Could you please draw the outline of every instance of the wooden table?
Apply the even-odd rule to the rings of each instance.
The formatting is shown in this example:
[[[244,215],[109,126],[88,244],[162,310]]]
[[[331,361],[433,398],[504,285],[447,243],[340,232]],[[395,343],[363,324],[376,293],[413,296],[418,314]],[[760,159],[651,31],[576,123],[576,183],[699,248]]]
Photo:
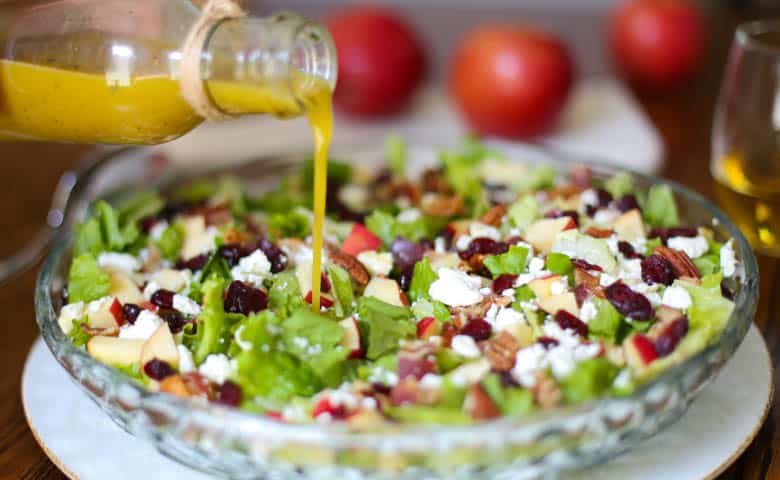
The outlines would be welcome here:
[[[664,174],[708,195],[712,196],[712,184],[708,172],[711,122],[716,95],[734,26],[742,17],[734,12],[719,12],[711,18],[711,42],[706,64],[696,81],[690,88],[670,95],[639,95],[641,103],[661,133],[666,144],[667,162]],[[25,422],[20,399],[20,377],[26,355],[38,332],[34,321],[33,294],[35,271],[31,271],[0,287],[0,303],[4,314],[0,325],[0,477],[31,479],[64,478],[36,443]],[[0,149],[0,240],[0,255],[5,255],[24,244],[39,225],[38,220],[44,218],[50,194],[61,172],[74,165],[88,147],[67,145],[31,144],[1,144]],[[780,459],[776,459],[775,452],[780,446],[780,419],[776,398],[767,420],[754,441],[737,461],[720,476],[724,479],[765,479],[780,478]],[[772,354],[774,366],[780,358],[780,320],[776,316],[780,303],[780,271],[777,260],[760,257],[761,300],[755,321],[762,331]],[[780,385],[775,372],[775,390]]]

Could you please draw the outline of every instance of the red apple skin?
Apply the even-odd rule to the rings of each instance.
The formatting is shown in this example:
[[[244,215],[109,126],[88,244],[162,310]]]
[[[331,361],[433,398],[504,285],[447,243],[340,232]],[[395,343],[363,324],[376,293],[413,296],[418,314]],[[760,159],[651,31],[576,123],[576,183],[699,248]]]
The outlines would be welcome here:
[[[365,251],[371,251],[379,249],[382,244],[382,240],[369,230],[362,224],[355,223],[349,235],[345,240],[341,248],[342,251],[351,255],[356,256]]]
[[[629,81],[638,87],[649,90],[668,90],[679,86],[689,80],[694,75],[703,55],[705,43],[705,28],[701,13],[695,5],[687,0],[631,0],[620,6],[611,18],[609,41],[616,64]]]
[[[565,104],[576,76],[574,63],[565,44],[552,35],[534,29],[500,25],[487,25],[478,28],[469,33],[457,49],[453,59],[450,78],[450,89],[457,106],[476,133],[517,139],[530,138],[549,132],[555,125]]]
[[[658,358],[658,354],[652,341],[644,335],[640,334],[635,334],[632,340],[632,343],[636,351],[640,356],[643,363],[647,365]]]
[[[420,339],[427,339],[434,335],[438,335],[441,331],[441,327],[438,321],[433,317],[423,317],[417,324],[417,337]]]
[[[320,306],[326,308],[330,308],[334,303],[334,301],[326,295],[322,294],[320,296]],[[307,303],[311,304],[313,295],[310,290],[304,298]]]
[[[424,78],[426,67],[426,59],[418,36],[404,20],[389,10],[377,7],[351,7],[336,13],[326,20],[336,47],[339,65],[339,75],[333,99],[336,106],[346,113],[362,116],[378,116],[398,112],[408,104],[412,94]]]
[[[122,313],[122,306],[118,299],[115,298],[109,310],[113,316],[118,326],[122,326],[125,322]]]

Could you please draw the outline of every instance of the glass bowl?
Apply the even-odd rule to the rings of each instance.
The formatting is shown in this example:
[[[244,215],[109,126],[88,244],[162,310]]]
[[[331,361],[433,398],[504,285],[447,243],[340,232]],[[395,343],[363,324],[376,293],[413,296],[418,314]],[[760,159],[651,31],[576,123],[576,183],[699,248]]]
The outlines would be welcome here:
[[[37,319],[43,338],[54,356],[86,394],[123,429],[154,444],[160,452],[193,468],[234,478],[298,479],[311,478],[374,479],[425,479],[535,478],[603,462],[631,448],[679,418],[702,389],[710,382],[739,346],[754,316],[758,294],[759,276],[755,258],[740,230],[718,209],[700,195],[677,184],[646,175],[634,174],[637,187],[644,189],[655,183],[667,183],[674,191],[683,221],[696,225],[712,225],[717,238],[732,237],[741,264],[733,284],[736,306],[726,327],[716,342],[682,363],[670,368],[626,397],[604,397],[586,403],[523,416],[506,417],[470,426],[387,425],[368,431],[355,431],[342,424],[289,425],[219,405],[203,405],[159,393],[150,393],[117,370],[102,364],[71,344],[58,327],[57,316],[70,258],[70,234],[64,234],[46,260],[38,278],[35,298]],[[88,205],[99,196],[114,200],[140,186],[164,186],[193,176],[232,173],[247,183],[251,192],[267,189],[284,173],[298,166],[304,154],[242,155],[205,166],[168,161],[154,149],[122,149],[105,153],[82,180],[69,208],[69,225],[84,215]],[[335,146],[335,156],[375,166],[382,161],[381,138],[369,144]],[[564,168],[572,162],[538,147],[517,146],[508,149],[510,157],[533,163],[548,162]],[[412,145],[409,149],[416,168],[434,161],[436,148]],[[617,169],[591,162],[595,175],[609,175]]]

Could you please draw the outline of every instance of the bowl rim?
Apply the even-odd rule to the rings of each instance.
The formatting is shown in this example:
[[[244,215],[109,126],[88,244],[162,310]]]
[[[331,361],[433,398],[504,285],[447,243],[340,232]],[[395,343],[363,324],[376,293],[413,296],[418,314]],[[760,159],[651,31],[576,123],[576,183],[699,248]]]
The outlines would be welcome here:
[[[116,369],[94,359],[84,350],[74,346],[60,330],[53,304],[52,283],[61,264],[68,256],[72,240],[72,230],[66,233],[46,258],[36,281],[35,296],[36,319],[46,344],[57,360],[78,383],[83,383],[63,361],[64,354],[77,356],[80,368],[101,372],[122,388],[130,388],[138,398],[138,408],[163,409],[167,412],[177,409],[176,415],[187,415],[193,421],[220,430],[227,425],[237,426],[242,434],[324,444],[333,447],[359,444],[365,447],[381,447],[388,441],[418,447],[421,441],[427,444],[438,444],[432,435],[453,444],[485,443],[486,439],[479,434],[513,433],[520,429],[527,433],[538,428],[548,427],[551,422],[563,422],[584,417],[612,402],[631,402],[672,379],[681,377],[692,365],[703,362],[729,339],[734,343],[725,360],[730,358],[742,340],[754,315],[758,299],[759,271],[755,255],[741,231],[722,211],[702,195],[674,181],[620,167],[592,158],[577,158],[541,145],[527,145],[546,157],[544,163],[564,172],[567,165],[584,164],[598,174],[607,175],[623,171],[647,184],[666,184],[686,202],[703,207],[734,240],[736,250],[743,267],[734,309],[720,337],[684,361],[670,367],[626,396],[604,395],[588,401],[523,415],[502,416],[492,420],[461,426],[438,424],[400,423],[391,425],[395,428],[375,431],[355,431],[338,422],[327,424],[287,424],[245,410],[213,404],[201,405],[163,393],[149,391]],[[108,151],[103,158],[109,160],[129,154],[143,159],[152,149],[148,147],[129,147]],[[198,177],[208,172],[198,170],[195,174],[184,175]],[[364,140],[351,147],[369,147]],[[341,144],[341,149],[349,149],[351,144]],[[424,146],[439,148],[435,143]],[[303,153],[294,157],[306,158]],[[253,163],[260,161],[255,157]]]

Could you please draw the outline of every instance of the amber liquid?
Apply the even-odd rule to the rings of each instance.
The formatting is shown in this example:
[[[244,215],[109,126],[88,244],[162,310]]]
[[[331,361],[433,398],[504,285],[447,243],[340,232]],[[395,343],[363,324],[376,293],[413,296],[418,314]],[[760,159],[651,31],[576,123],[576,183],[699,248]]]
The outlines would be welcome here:
[[[757,251],[774,256],[780,256],[780,155],[751,156],[749,161],[744,155],[734,153],[722,156],[718,159],[714,173],[716,178],[716,193],[719,205],[736,224]]]

